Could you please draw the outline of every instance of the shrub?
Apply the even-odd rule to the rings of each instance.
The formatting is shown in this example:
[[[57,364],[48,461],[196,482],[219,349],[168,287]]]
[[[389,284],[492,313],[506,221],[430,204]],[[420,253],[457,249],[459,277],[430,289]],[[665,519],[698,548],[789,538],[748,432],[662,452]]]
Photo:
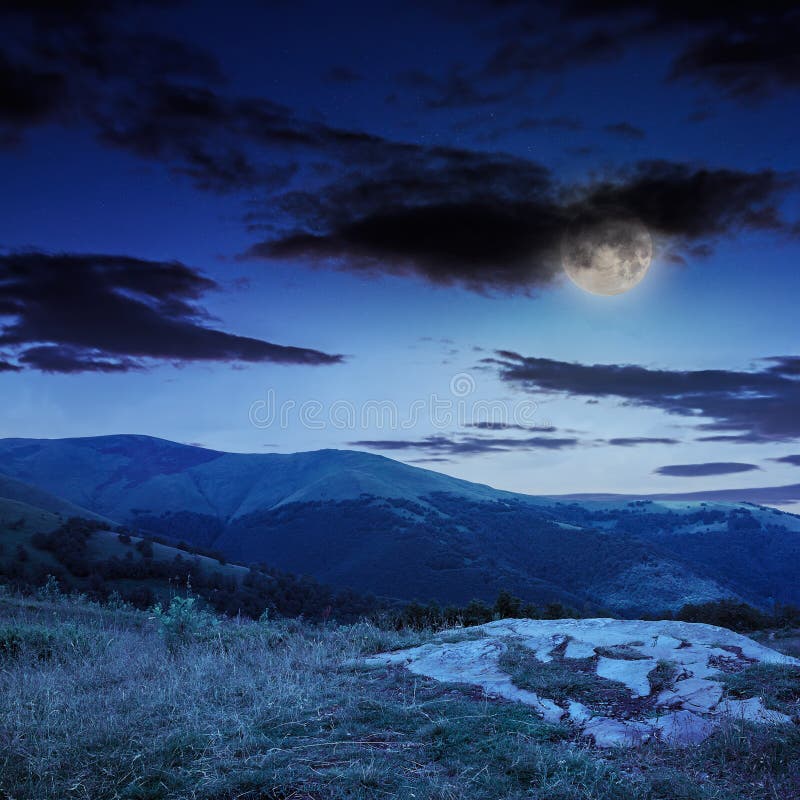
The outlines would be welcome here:
[[[518,618],[521,614],[522,603],[521,599],[512,595],[506,590],[501,590],[498,594],[494,607],[494,613],[500,618]]]
[[[147,539],[142,539],[137,543],[136,548],[143,558],[150,559],[148,558],[153,558],[153,551],[152,542]]]
[[[60,587],[58,580],[51,574],[48,574],[45,584],[37,589],[37,597],[44,601],[56,602],[62,599],[63,596]]]
[[[46,661],[56,656],[59,652],[74,651],[83,651],[88,641],[83,631],[73,624],[62,623],[53,628],[48,625],[10,622],[0,626],[0,659],[26,657],[34,661]]]
[[[170,649],[176,649],[196,641],[208,639],[219,624],[219,619],[209,612],[196,607],[196,598],[192,596],[182,597],[175,596],[166,611],[160,603],[152,608],[152,617],[157,622],[159,631]]]
[[[0,657],[7,658],[14,658],[20,656],[24,651],[32,652],[36,659],[48,659],[52,654],[52,646],[54,639],[52,632],[38,626],[31,626],[16,624],[7,624],[0,627]]]
[[[770,617],[758,609],[745,603],[730,599],[719,600],[700,604],[688,604],[683,606],[676,616],[678,620],[689,622],[697,622],[715,625],[737,631],[751,631],[769,627],[771,621]]]

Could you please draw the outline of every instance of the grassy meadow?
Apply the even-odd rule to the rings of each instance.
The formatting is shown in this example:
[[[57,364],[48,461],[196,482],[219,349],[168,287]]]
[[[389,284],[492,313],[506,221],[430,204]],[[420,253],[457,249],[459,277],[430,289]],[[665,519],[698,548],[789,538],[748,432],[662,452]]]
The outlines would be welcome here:
[[[442,685],[395,668],[365,668],[358,656],[420,643],[429,633],[384,631],[370,623],[317,625],[295,620],[239,621],[214,617],[182,599],[170,608],[142,613],[120,603],[105,606],[61,595],[51,587],[31,597],[0,594],[0,797],[4,800],[151,800],[173,798],[215,800],[323,800],[391,797],[419,800],[534,798],[541,800],[735,800],[759,798],[778,800],[800,797],[800,729],[796,726],[768,729],[732,722],[700,746],[679,750],[656,744],[637,750],[596,750],[566,728],[543,723],[523,705],[490,701],[466,687]],[[783,707],[798,700],[797,675],[759,675],[733,682],[736,692],[756,691],[765,680]]]

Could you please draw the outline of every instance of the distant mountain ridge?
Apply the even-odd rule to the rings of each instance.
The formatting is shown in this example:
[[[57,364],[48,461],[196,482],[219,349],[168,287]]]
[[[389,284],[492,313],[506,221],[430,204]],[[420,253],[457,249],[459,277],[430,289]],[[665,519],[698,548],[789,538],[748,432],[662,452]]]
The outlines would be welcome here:
[[[147,508],[151,511],[172,510],[179,494],[198,512],[214,514],[228,520],[266,506],[273,507],[283,503],[351,499],[367,494],[415,499],[439,490],[479,499],[516,495],[468,482],[364,452],[343,450],[322,450],[287,455],[226,453],[139,435],[120,435],[56,440],[0,439],[0,472],[68,498],[74,503],[126,518],[137,509]],[[170,488],[162,499],[153,496],[153,489]],[[156,508],[141,505],[143,495]]]
[[[734,504],[746,503],[760,505],[790,506],[800,504],[800,483],[779,486],[759,487],[750,487],[739,489],[702,490],[689,492],[657,493],[641,495],[632,495],[608,493],[578,493],[553,496],[560,500],[625,502],[631,500],[673,501],[677,502],[688,501],[692,502],[701,501]]]
[[[559,601],[634,613],[731,596],[762,604],[800,601],[795,575],[800,564],[800,518],[771,509],[695,501],[623,499],[583,500],[522,495],[460,480],[362,451],[330,450],[291,454],[231,454],[132,434],[63,440],[0,439],[0,475],[22,484],[136,529],[220,550],[236,560],[265,563],[293,572],[310,574],[327,583],[408,599],[466,602],[474,597],[489,599],[504,587],[533,602]]]

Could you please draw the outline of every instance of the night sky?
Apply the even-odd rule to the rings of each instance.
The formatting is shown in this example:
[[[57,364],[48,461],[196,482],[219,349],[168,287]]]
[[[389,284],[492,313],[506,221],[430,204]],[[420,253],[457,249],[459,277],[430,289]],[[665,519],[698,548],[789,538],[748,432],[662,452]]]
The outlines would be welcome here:
[[[216,3],[0,1],[0,436],[52,437],[139,433],[236,452],[290,452],[332,447],[362,449],[524,493],[658,492],[800,483],[799,219],[800,15],[795,3],[627,2],[312,2],[308,0]],[[655,257],[641,284],[615,297],[590,294],[566,279],[561,257],[564,239],[581,223],[636,219],[652,237]]]

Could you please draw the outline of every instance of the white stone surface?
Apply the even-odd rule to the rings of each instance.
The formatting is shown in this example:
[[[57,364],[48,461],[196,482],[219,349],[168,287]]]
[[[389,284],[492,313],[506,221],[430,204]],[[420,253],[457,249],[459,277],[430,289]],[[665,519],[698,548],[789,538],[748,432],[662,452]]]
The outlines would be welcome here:
[[[375,656],[367,660],[374,664],[394,664],[442,682],[463,683],[480,687],[487,696],[525,703],[549,722],[567,721],[576,726],[598,746],[635,745],[656,738],[675,744],[691,744],[705,739],[724,718],[735,718],[767,724],[791,724],[790,717],[765,708],[760,698],[724,700],[716,660],[725,659],[731,666],[743,668],[754,662],[799,665],[798,660],[765,647],[744,636],[716,626],[672,621],[636,621],[605,619],[571,620],[525,620],[504,619],[476,627],[485,637],[454,643],[436,641],[419,647]],[[644,697],[648,714],[642,719],[616,719],[595,713],[583,703],[571,699],[562,707],[550,699],[515,686],[510,676],[499,667],[499,658],[511,642],[528,648],[539,661],[549,662],[561,647],[564,659],[596,658],[598,676],[624,684],[630,691],[633,706]],[[674,684],[652,698],[648,675],[661,660],[673,663],[676,673]],[[611,658],[596,652],[602,647],[602,652],[635,653],[635,658]],[[451,636],[447,631],[438,638]]]
[[[621,683],[628,687],[634,696],[643,697],[650,694],[650,684],[647,675],[656,667],[657,662],[651,658],[630,660],[615,658],[599,657],[597,664],[597,674],[603,678]]]
[[[653,735],[653,727],[645,723],[628,720],[617,720],[606,717],[598,716],[593,718],[581,727],[584,735],[591,738],[598,747],[627,746],[636,746],[649,740]]]
[[[752,722],[770,724],[786,724],[792,721],[790,717],[777,711],[766,708],[760,698],[755,697],[742,700],[736,699],[727,699],[722,702],[715,711],[718,716],[728,716],[735,719],[740,719]]]
[[[680,745],[687,744],[694,744],[702,741],[710,735],[716,726],[712,721],[696,714],[689,710],[682,709],[665,714],[654,719],[651,723],[658,737],[667,743]]]
[[[595,646],[589,642],[572,639],[568,643],[564,655],[567,658],[575,659],[590,658],[595,656]]]
[[[718,704],[722,696],[722,686],[718,682],[701,678],[691,677],[676,681],[674,689],[661,691],[657,699],[657,705],[668,708],[679,707],[700,713],[708,713]]]

